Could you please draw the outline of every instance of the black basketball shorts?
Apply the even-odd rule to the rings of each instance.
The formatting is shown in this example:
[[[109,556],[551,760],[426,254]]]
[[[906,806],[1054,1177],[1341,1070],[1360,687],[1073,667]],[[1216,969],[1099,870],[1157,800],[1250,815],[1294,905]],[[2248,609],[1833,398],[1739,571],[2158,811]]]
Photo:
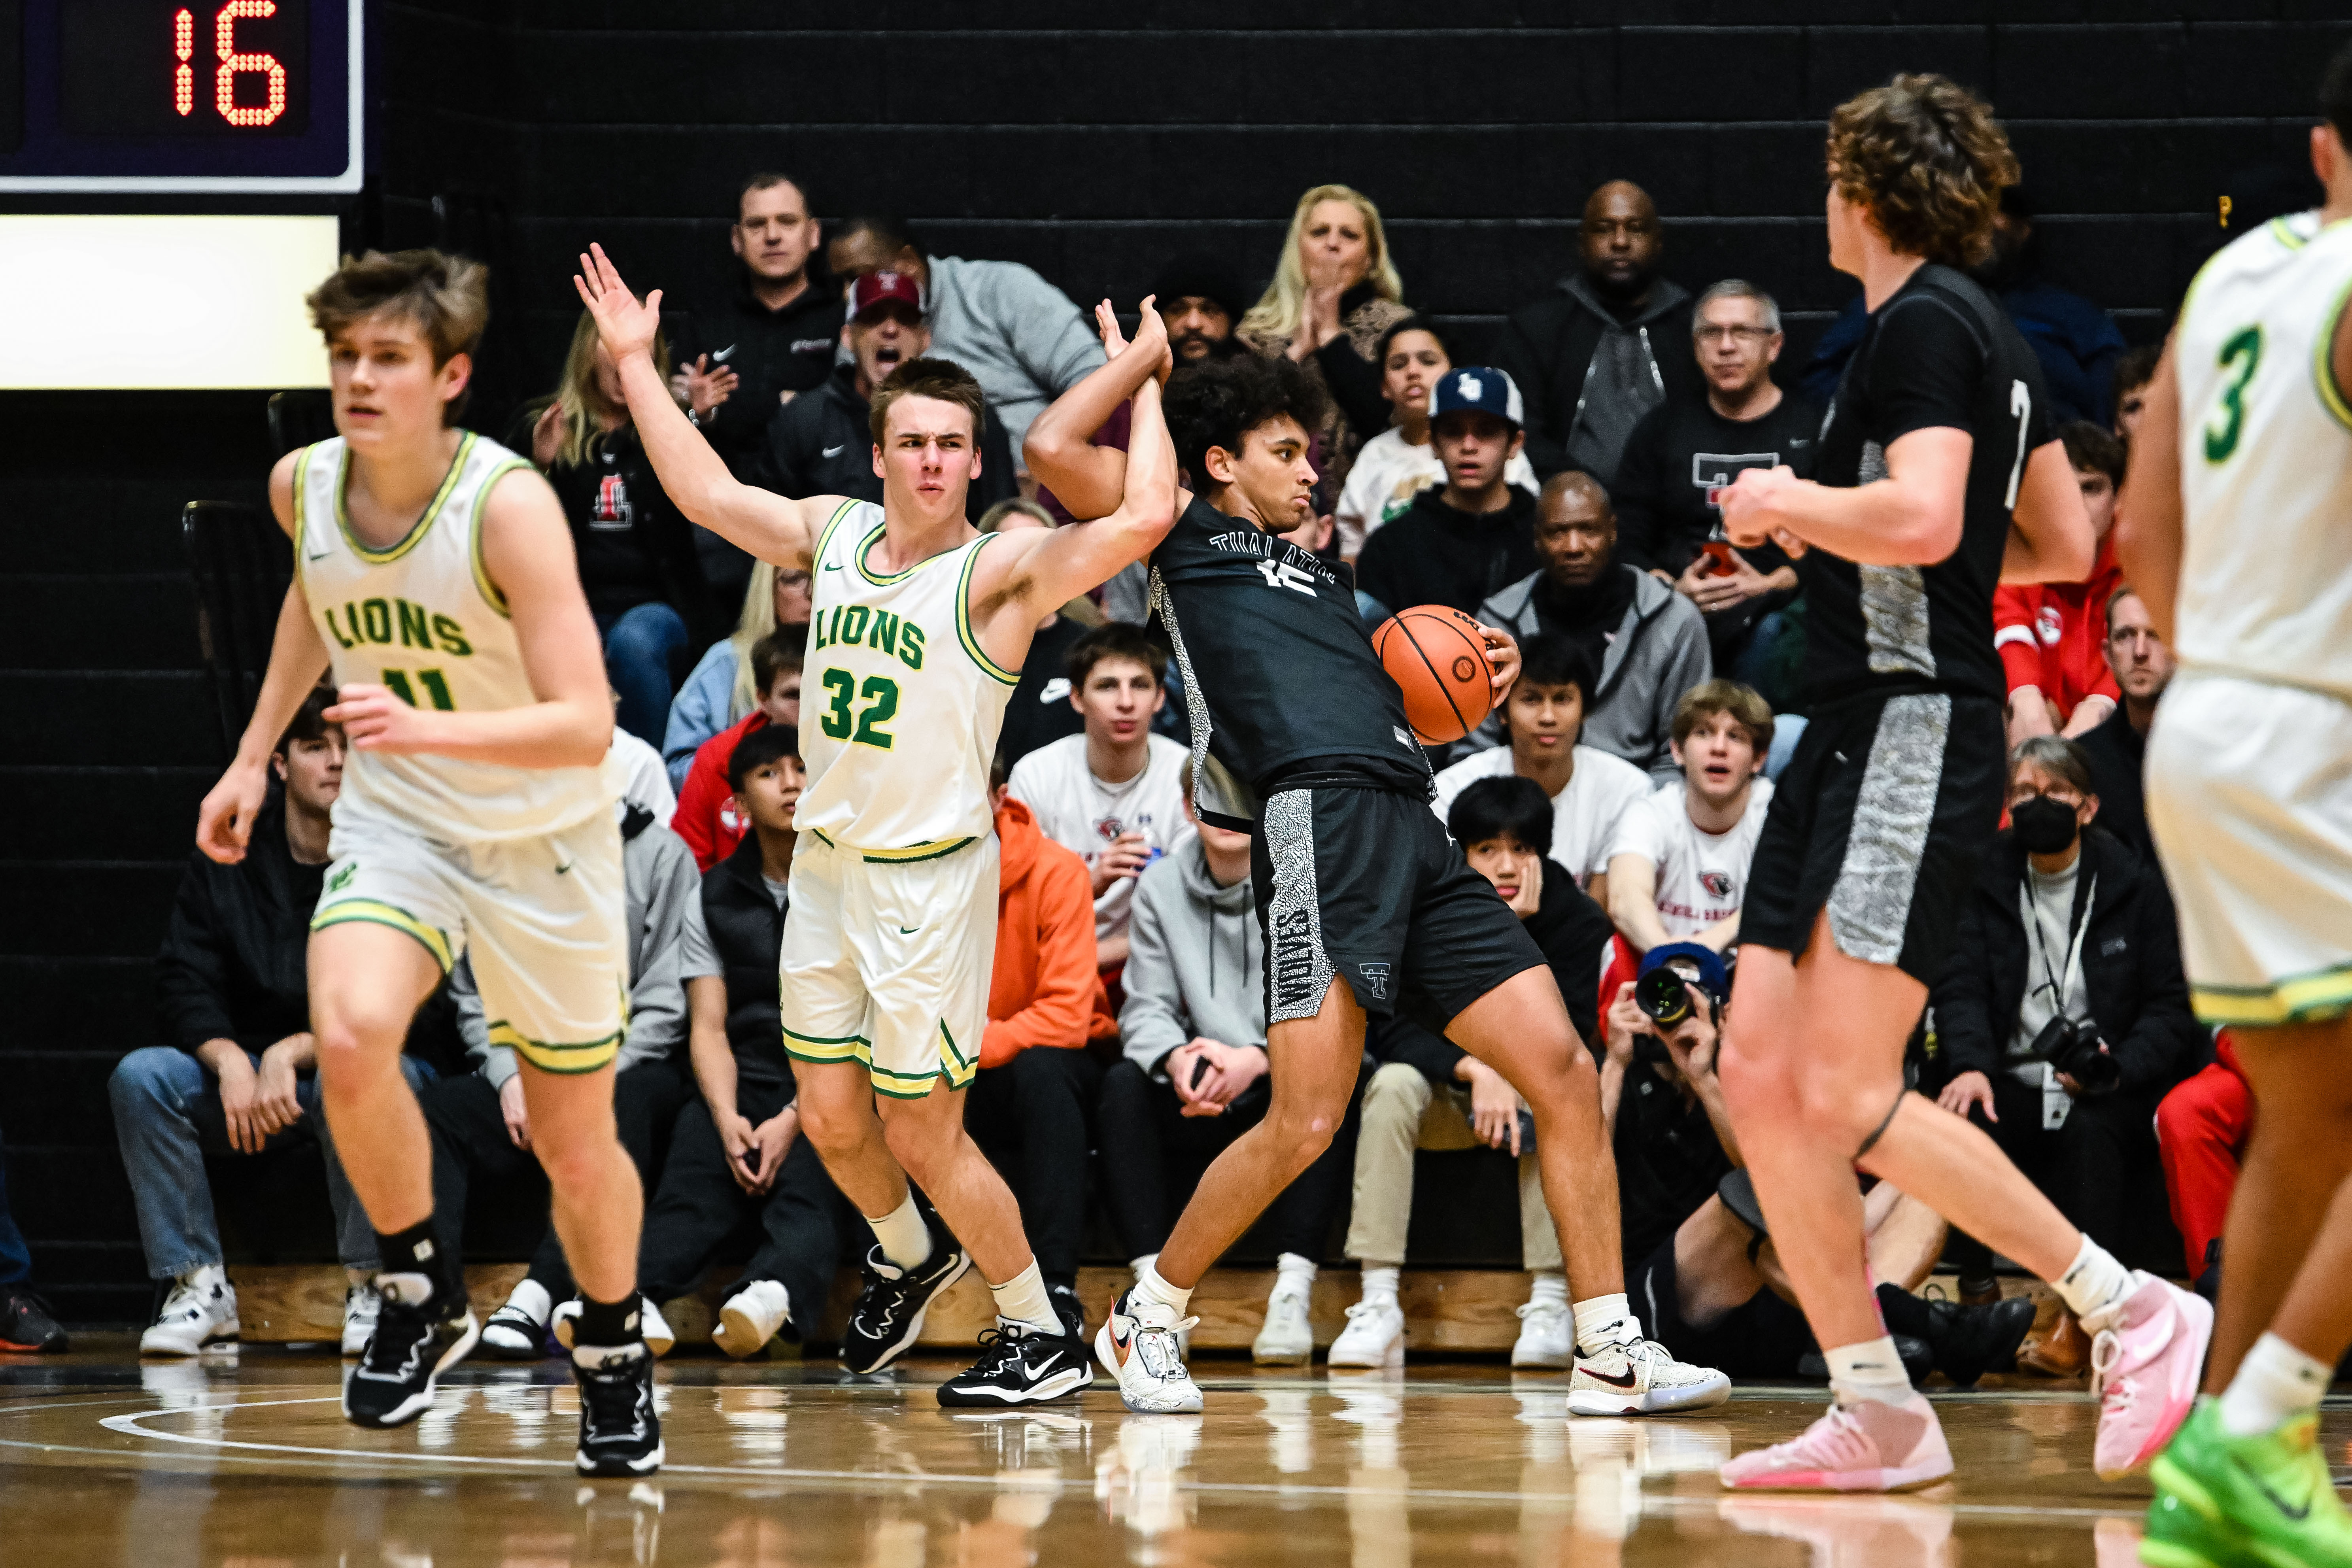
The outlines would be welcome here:
[[[1401,1010],[1435,1030],[1517,973],[1546,965],[1542,952],[1489,882],[1474,871],[1425,802],[1402,794],[1368,787],[1284,789],[1266,799],[1251,856],[1256,906],[1265,938],[1268,1024],[1316,1016],[1334,975],[1345,978],[1366,1013],[1384,1018]]]
[[[2005,733],[2000,703],[1982,697],[1923,692],[1854,698],[1817,709],[1776,789],[1753,858],[1741,921],[1740,942],[1802,955],[1822,910],[1839,951],[1866,963],[1892,965],[1930,986],[1940,978],[1963,905],[2000,816],[2006,788]]]

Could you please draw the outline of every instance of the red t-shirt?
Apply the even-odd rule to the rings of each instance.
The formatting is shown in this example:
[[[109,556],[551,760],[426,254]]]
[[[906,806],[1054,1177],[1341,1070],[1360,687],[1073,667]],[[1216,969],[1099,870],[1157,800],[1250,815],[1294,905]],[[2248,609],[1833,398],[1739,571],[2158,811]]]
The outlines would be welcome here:
[[[2119,701],[2121,694],[2104,655],[2106,602],[2123,578],[2109,542],[2102,542],[2090,577],[2082,583],[2004,585],[1996,590],[1993,609],[1995,643],[2005,666],[2010,690],[2032,685],[2059,709],[2059,723],[2066,723],[2084,699],[2095,693]]]
[[[740,740],[768,722],[765,713],[755,708],[746,718],[704,742],[696,752],[682,788],[671,826],[693,852],[699,869],[706,873],[733,852],[749,830],[749,825],[737,816],[726,767]]]

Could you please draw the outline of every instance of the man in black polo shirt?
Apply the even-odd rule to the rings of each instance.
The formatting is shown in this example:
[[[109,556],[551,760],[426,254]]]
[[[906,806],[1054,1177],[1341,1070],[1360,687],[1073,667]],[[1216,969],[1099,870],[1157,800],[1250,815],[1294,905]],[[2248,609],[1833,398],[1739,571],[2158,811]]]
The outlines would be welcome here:
[[[2112,593],[2105,606],[2105,656],[2123,697],[2114,712],[2077,741],[2090,765],[2094,788],[2100,801],[2099,824],[2131,847],[2143,865],[2161,870],[2147,826],[2143,784],[2146,742],[2159,700],[2174,671],[2175,660],[2140,597],[2126,584]]]

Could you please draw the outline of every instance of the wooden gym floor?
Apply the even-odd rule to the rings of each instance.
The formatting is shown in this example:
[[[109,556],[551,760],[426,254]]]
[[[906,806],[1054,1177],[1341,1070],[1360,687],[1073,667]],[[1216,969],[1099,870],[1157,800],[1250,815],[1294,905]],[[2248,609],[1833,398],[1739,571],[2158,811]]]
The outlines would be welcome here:
[[[1820,1406],[1815,1389],[1752,1387],[1695,1418],[1567,1419],[1559,1374],[1515,1374],[1492,1363],[1417,1365],[1407,1374],[1254,1372],[1245,1361],[1202,1357],[1202,1417],[1130,1416],[1103,1379],[1074,1403],[975,1417],[941,1411],[928,1386],[961,1363],[933,1356],[878,1381],[847,1384],[828,1365],[672,1359],[662,1371],[669,1468],[651,1483],[582,1482],[571,1472],[574,1398],[559,1363],[520,1368],[468,1363],[444,1384],[440,1406],[410,1429],[365,1434],[339,1419],[332,1354],[258,1347],[184,1362],[139,1363],[127,1336],[92,1336],[69,1358],[0,1360],[0,1563],[60,1568],[278,1568],[316,1563],[413,1568],[861,1564],[873,1568],[1119,1563],[1386,1567],[1486,1559],[1533,1565],[1748,1564],[1863,1568],[2132,1563],[2146,1483],[2099,1484],[2088,1468],[2095,1408],[2082,1392],[2022,1387],[1938,1398],[1961,1474],[1954,1483],[1906,1499],[1726,1499],[1712,1474],[1727,1454],[1792,1432]],[[2352,1400],[2331,1400],[2324,1431],[2341,1479],[2352,1441]]]

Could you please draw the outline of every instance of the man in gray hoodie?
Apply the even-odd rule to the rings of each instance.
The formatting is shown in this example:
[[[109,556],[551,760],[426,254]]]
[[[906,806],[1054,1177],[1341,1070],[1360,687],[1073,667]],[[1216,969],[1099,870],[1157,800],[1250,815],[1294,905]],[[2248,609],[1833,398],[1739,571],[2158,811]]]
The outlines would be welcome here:
[[[1209,1164],[1232,1142],[1264,1119],[1271,1100],[1266,1040],[1264,938],[1251,881],[1251,836],[1200,821],[1192,811],[1189,769],[1184,806],[1199,835],[1148,866],[1133,894],[1120,1029],[1123,1058],[1104,1079],[1098,1144],[1108,1154],[1104,1192],[1122,1247],[1141,1277]],[[1276,1280],[1252,1353],[1259,1363],[1303,1364],[1314,1350],[1307,1310],[1318,1263],[1351,1176],[1357,1112],[1352,1100],[1346,1123],[1323,1153],[1267,1209],[1263,1223],[1278,1250]]]
[[[1689,291],[1657,275],[1664,247],[1656,205],[1640,186],[1614,180],[1594,190],[1582,211],[1580,271],[1560,278],[1553,292],[1510,315],[1492,353],[1492,363],[1510,374],[1525,397],[1527,456],[1540,478],[1577,468],[1612,487],[1625,442],[1640,417],[1672,395],[1689,401],[1705,395],[1706,387],[1688,348],[1694,303]]]

